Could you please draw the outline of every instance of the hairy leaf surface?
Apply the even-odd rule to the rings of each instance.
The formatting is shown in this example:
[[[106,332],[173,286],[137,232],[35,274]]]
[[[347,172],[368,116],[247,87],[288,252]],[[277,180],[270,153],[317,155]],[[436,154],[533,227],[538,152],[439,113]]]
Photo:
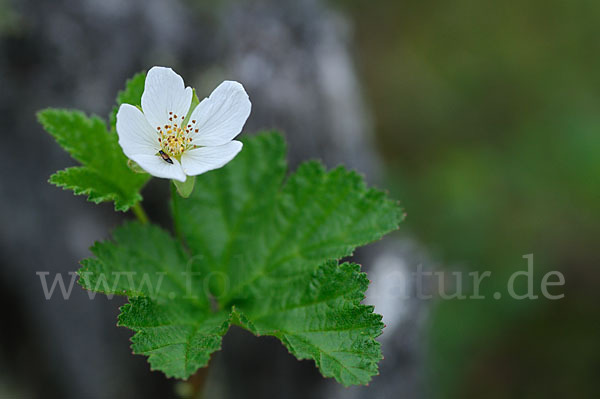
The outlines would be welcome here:
[[[344,385],[365,384],[376,374],[381,351],[375,339],[382,331],[381,317],[373,312],[373,308],[361,304],[369,281],[358,265],[349,263],[338,264],[338,259],[351,255],[356,247],[369,243],[397,228],[403,217],[402,209],[382,192],[367,188],[359,175],[341,167],[328,171],[318,162],[306,162],[286,179],[285,145],[281,134],[269,133],[245,139],[243,151],[224,168],[198,176],[194,192],[186,200],[174,194],[172,205],[177,240],[157,227],[135,223],[126,225],[116,231],[111,241],[96,244],[92,249],[95,257],[83,261],[80,283],[89,290],[130,296],[130,302],[122,310],[119,323],[137,332],[132,340],[134,352],[148,355],[153,368],[161,370],[170,376],[185,378],[207,363],[211,353],[220,348],[221,338],[231,324],[237,324],[258,335],[276,336],[298,359],[313,359],[325,377],[332,377]],[[146,272],[146,281],[153,284],[153,290],[141,283]]]
[[[78,111],[54,109],[47,109],[38,113],[38,119],[43,126],[70,155],[82,165],[80,166],[67,168],[52,175],[49,181],[57,186],[72,190],[78,195],[87,195],[89,201],[97,203],[108,201],[114,201],[115,210],[125,211],[142,199],[139,192],[150,176],[144,174],[137,174],[130,170],[127,164],[127,160],[118,143],[118,138],[115,133],[107,131],[105,122],[96,116],[89,117]]]

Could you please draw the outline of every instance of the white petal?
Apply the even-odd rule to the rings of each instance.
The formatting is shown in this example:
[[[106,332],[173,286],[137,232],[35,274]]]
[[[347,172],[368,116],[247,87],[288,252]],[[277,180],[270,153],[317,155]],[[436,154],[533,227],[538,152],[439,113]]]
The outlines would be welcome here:
[[[145,154],[149,155],[157,153],[160,148],[158,140],[158,135],[149,124],[142,112],[134,106],[129,104],[122,104],[117,114],[116,128],[119,138],[119,142],[126,156],[130,157],[136,154]]]
[[[193,137],[193,143],[202,146],[216,146],[224,144],[230,141],[240,133],[251,111],[251,103],[248,96],[243,87],[240,83],[231,81],[225,81],[212,92],[209,98],[205,98],[193,111],[190,118],[190,122],[198,131]]]
[[[156,177],[174,179],[184,182],[186,178],[180,163],[175,158],[171,158],[174,164],[171,164],[162,159],[159,155],[137,154],[131,157],[141,167],[150,174]]]
[[[241,150],[244,145],[238,141],[231,141],[223,145],[210,147],[203,147],[187,151],[182,155],[181,160],[182,166],[185,173],[190,176],[198,175],[213,169],[217,169],[223,166],[233,159]]]
[[[193,93],[190,87],[185,87],[183,79],[170,68],[160,67],[152,67],[148,73],[146,78],[144,91],[141,99],[141,103],[144,114],[154,129],[159,126],[163,126],[169,123],[169,118],[173,117],[173,123],[177,123],[181,125],[189,110]]]

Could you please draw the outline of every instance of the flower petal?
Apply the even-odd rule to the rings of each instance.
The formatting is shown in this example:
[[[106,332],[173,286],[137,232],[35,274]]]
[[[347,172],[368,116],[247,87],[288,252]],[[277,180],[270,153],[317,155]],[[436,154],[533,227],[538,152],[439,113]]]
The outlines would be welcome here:
[[[184,172],[190,176],[198,175],[214,169],[217,169],[223,166],[233,159],[241,150],[244,145],[238,141],[231,141],[223,145],[210,147],[204,147],[186,151],[182,156],[181,161]]]
[[[142,112],[134,106],[129,104],[122,104],[117,114],[116,128],[119,139],[119,143],[127,157],[131,158],[132,155],[139,154],[147,154],[149,155],[157,153],[160,148],[157,134],[149,124]]]
[[[156,177],[174,179],[184,182],[186,180],[186,176],[183,171],[181,165],[177,159],[171,158],[173,164],[168,163],[159,156],[155,154],[150,155],[146,154],[136,154],[131,158],[148,173]]]
[[[193,92],[190,87],[185,87],[183,79],[170,68],[160,67],[152,67],[148,73],[146,78],[144,91],[141,99],[141,103],[144,114],[153,128],[169,124],[169,118],[173,118],[172,122],[181,125],[190,108]]]
[[[193,137],[193,143],[202,146],[216,146],[224,144],[230,141],[240,133],[251,111],[251,104],[248,95],[240,83],[231,81],[225,81],[214,90],[209,97],[204,99],[193,111],[190,118],[190,122],[198,132]]]

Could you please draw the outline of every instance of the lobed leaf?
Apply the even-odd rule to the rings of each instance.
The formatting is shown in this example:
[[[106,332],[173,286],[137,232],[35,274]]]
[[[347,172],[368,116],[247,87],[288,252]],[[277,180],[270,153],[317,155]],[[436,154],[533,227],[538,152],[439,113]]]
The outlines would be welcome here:
[[[69,168],[58,172],[50,177],[50,182],[60,187],[72,190],[78,195],[83,194],[88,196],[88,200],[95,202],[114,201],[115,210],[125,211],[142,199],[139,192],[148,179],[148,175],[135,173],[128,168],[126,158],[118,144],[117,135],[107,131],[105,123],[97,117],[89,117],[78,111],[74,111],[55,109],[47,109],[38,113],[38,119],[43,126],[74,159],[80,162],[82,166]]]
[[[377,364],[381,357],[380,345],[374,340],[382,331],[381,317],[373,312],[373,308],[361,304],[369,281],[356,264],[338,264],[338,259],[352,254],[355,248],[375,240],[397,228],[403,217],[402,209],[382,192],[367,188],[359,175],[342,167],[327,171],[319,162],[307,162],[286,180],[285,144],[281,134],[270,133],[244,139],[244,150],[224,168],[199,176],[191,196],[186,199],[173,195],[172,207],[176,232],[182,243],[157,227],[132,223],[116,230],[112,241],[96,244],[92,249],[95,257],[83,261],[80,283],[89,290],[130,296],[130,303],[123,308],[118,324],[132,328],[137,333],[132,339],[134,352],[147,355],[153,368],[175,377],[186,378],[208,362],[210,354],[220,347],[222,336],[231,324],[237,324],[258,335],[271,335],[279,338],[292,354],[300,359],[313,359],[325,377],[332,377],[344,385],[365,384],[377,373]],[[163,273],[161,290],[143,288],[143,273],[155,273],[154,277],[145,278],[155,286],[160,281],[156,273]],[[132,279],[118,279],[124,273]]]
[[[323,375],[334,378],[345,386],[368,383],[373,375],[378,373],[377,364],[382,358],[379,343],[373,339],[380,335],[384,326],[380,315],[373,313],[373,307],[361,305],[368,283],[367,275],[360,272],[360,265],[347,263],[339,265],[334,261],[328,261],[311,274],[303,274],[293,279],[273,284],[265,294],[246,316],[252,325],[250,330],[258,335],[271,335],[279,338],[293,355],[300,359],[313,359]]]

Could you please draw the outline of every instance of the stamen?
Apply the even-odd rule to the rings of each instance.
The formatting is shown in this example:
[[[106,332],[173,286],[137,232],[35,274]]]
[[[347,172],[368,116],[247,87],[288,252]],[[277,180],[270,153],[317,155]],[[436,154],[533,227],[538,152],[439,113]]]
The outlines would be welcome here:
[[[188,136],[192,133],[192,124],[188,124],[186,129],[185,124],[172,123],[164,126],[164,131],[160,126],[156,127],[159,132],[158,142],[164,153],[171,157],[179,158],[184,152],[190,149],[196,148],[198,147],[192,144],[192,138]],[[178,119],[177,115],[174,115],[168,119],[173,123],[173,117]],[[184,120],[184,115],[180,118]],[[170,116],[173,112],[169,112]]]

